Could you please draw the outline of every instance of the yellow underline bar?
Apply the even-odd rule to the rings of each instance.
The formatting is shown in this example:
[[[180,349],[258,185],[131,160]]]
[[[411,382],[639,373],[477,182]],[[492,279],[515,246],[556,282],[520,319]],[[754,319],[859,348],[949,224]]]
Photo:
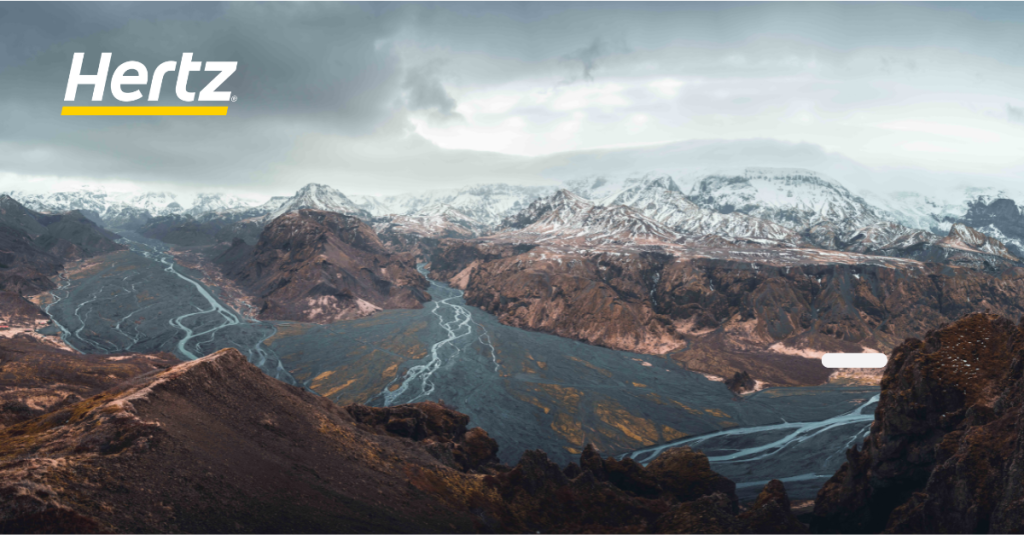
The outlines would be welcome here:
[[[63,106],[61,112],[61,116],[226,116],[228,106]]]

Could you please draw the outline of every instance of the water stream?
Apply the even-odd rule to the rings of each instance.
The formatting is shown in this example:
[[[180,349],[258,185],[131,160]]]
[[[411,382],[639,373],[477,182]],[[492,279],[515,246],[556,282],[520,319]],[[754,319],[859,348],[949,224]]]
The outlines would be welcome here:
[[[381,393],[385,406],[425,400],[434,393],[436,386],[432,378],[443,367],[464,356],[478,354],[467,350],[466,344],[459,345],[458,341],[469,342],[476,341],[488,349],[496,374],[500,368],[490,334],[480,323],[474,320],[472,313],[466,305],[452,302],[463,297],[464,293],[460,290],[440,285],[428,278],[431,283],[429,290],[434,299],[431,314],[437,318],[439,326],[446,332],[445,337],[431,346],[426,363],[413,366],[402,376],[397,376]],[[428,273],[424,264],[419,264],[416,269],[426,277]],[[398,381],[402,381],[400,386],[392,392],[389,388]],[[474,338],[474,333],[480,333]]]

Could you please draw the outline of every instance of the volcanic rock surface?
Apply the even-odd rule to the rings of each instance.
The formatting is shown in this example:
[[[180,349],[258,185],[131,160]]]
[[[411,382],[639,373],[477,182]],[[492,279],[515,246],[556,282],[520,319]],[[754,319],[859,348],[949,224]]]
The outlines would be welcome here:
[[[996,315],[974,314],[927,333],[923,340],[910,338],[894,350],[885,371],[880,401],[871,430],[863,445],[847,451],[848,462],[823,486],[816,499],[812,527],[818,532],[979,533],[1018,533],[1024,530],[1024,383],[1024,328]]]
[[[257,244],[249,250],[248,245],[239,240],[217,260],[225,274],[260,300],[260,317],[267,319],[289,319],[324,323],[364,316],[385,308],[419,308],[430,296],[423,291],[430,285],[416,270],[414,255],[389,253],[372,229],[357,218],[335,213],[309,210],[288,213],[276,219],[264,229]]]

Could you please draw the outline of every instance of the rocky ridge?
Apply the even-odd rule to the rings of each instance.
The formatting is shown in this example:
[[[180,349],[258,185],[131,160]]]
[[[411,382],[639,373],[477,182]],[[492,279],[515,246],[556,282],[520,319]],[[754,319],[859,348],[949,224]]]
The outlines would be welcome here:
[[[1014,533],[1024,531],[1024,513],[1020,505],[1024,499],[1024,409],[1024,328],[998,315],[974,314],[929,332],[922,339],[910,338],[894,350],[884,373],[880,402],[868,438],[847,452],[848,462],[827,482],[816,498],[812,526],[818,532],[967,533]]]
[[[493,462],[497,446],[481,429],[466,429],[468,418],[437,403],[425,403],[387,408],[339,407],[307,391],[280,383],[266,376],[231,348],[200,359],[135,375],[101,393],[0,429],[0,525],[17,532],[400,532],[681,532],[796,533],[805,529],[793,516],[782,483],[771,481],[750,509],[738,509],[733,483],[710,470],[706,456],[686,449],[668,450],[647,468],[631,461],[603,460],[591,447],[564,470],[550,462],[542,452],[530,452],[513,468]]]

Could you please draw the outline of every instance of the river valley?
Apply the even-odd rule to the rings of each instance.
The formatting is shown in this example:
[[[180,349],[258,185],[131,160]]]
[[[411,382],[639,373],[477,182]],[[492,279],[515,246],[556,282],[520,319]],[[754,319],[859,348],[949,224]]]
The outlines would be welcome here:
[[[178,265],[162,243],[134,237],[124,242],[131,249],[95,258],[69,269],[41,305],[55,321],[48,331],[81,352],[99,353],[168,351],[187,361],[224,347],[236,347],[268,374],[280,380],[304,386],[338,403],[363,403],[380,406],[439,399],[470,416],[470,427],[482,427],[499,442],[501,460],[513,464],[526,449],[542,449],[560,465],[576,459],[585,444],[592,443],[605,455],[629,455],[645,463],[667,445],[687,445],[707,452],[714,468],[737,482],[739,496],[749,500],[769,478],[784,479],[793,499],[810,499],[825,478],[843,463],[845,449],[863,437],[872,418],[878,387],[830,386],[768,389],[738,398],[720,383],[689,371],[671,359],[612,350],[502,325],[491,315],[465,304],[460,291],[433,281],[428,291],[433,299],[418,310],[385,310],[363,318],[331,324],[259,321],[230,308],[217,288],[202,283],[201,274]]]

